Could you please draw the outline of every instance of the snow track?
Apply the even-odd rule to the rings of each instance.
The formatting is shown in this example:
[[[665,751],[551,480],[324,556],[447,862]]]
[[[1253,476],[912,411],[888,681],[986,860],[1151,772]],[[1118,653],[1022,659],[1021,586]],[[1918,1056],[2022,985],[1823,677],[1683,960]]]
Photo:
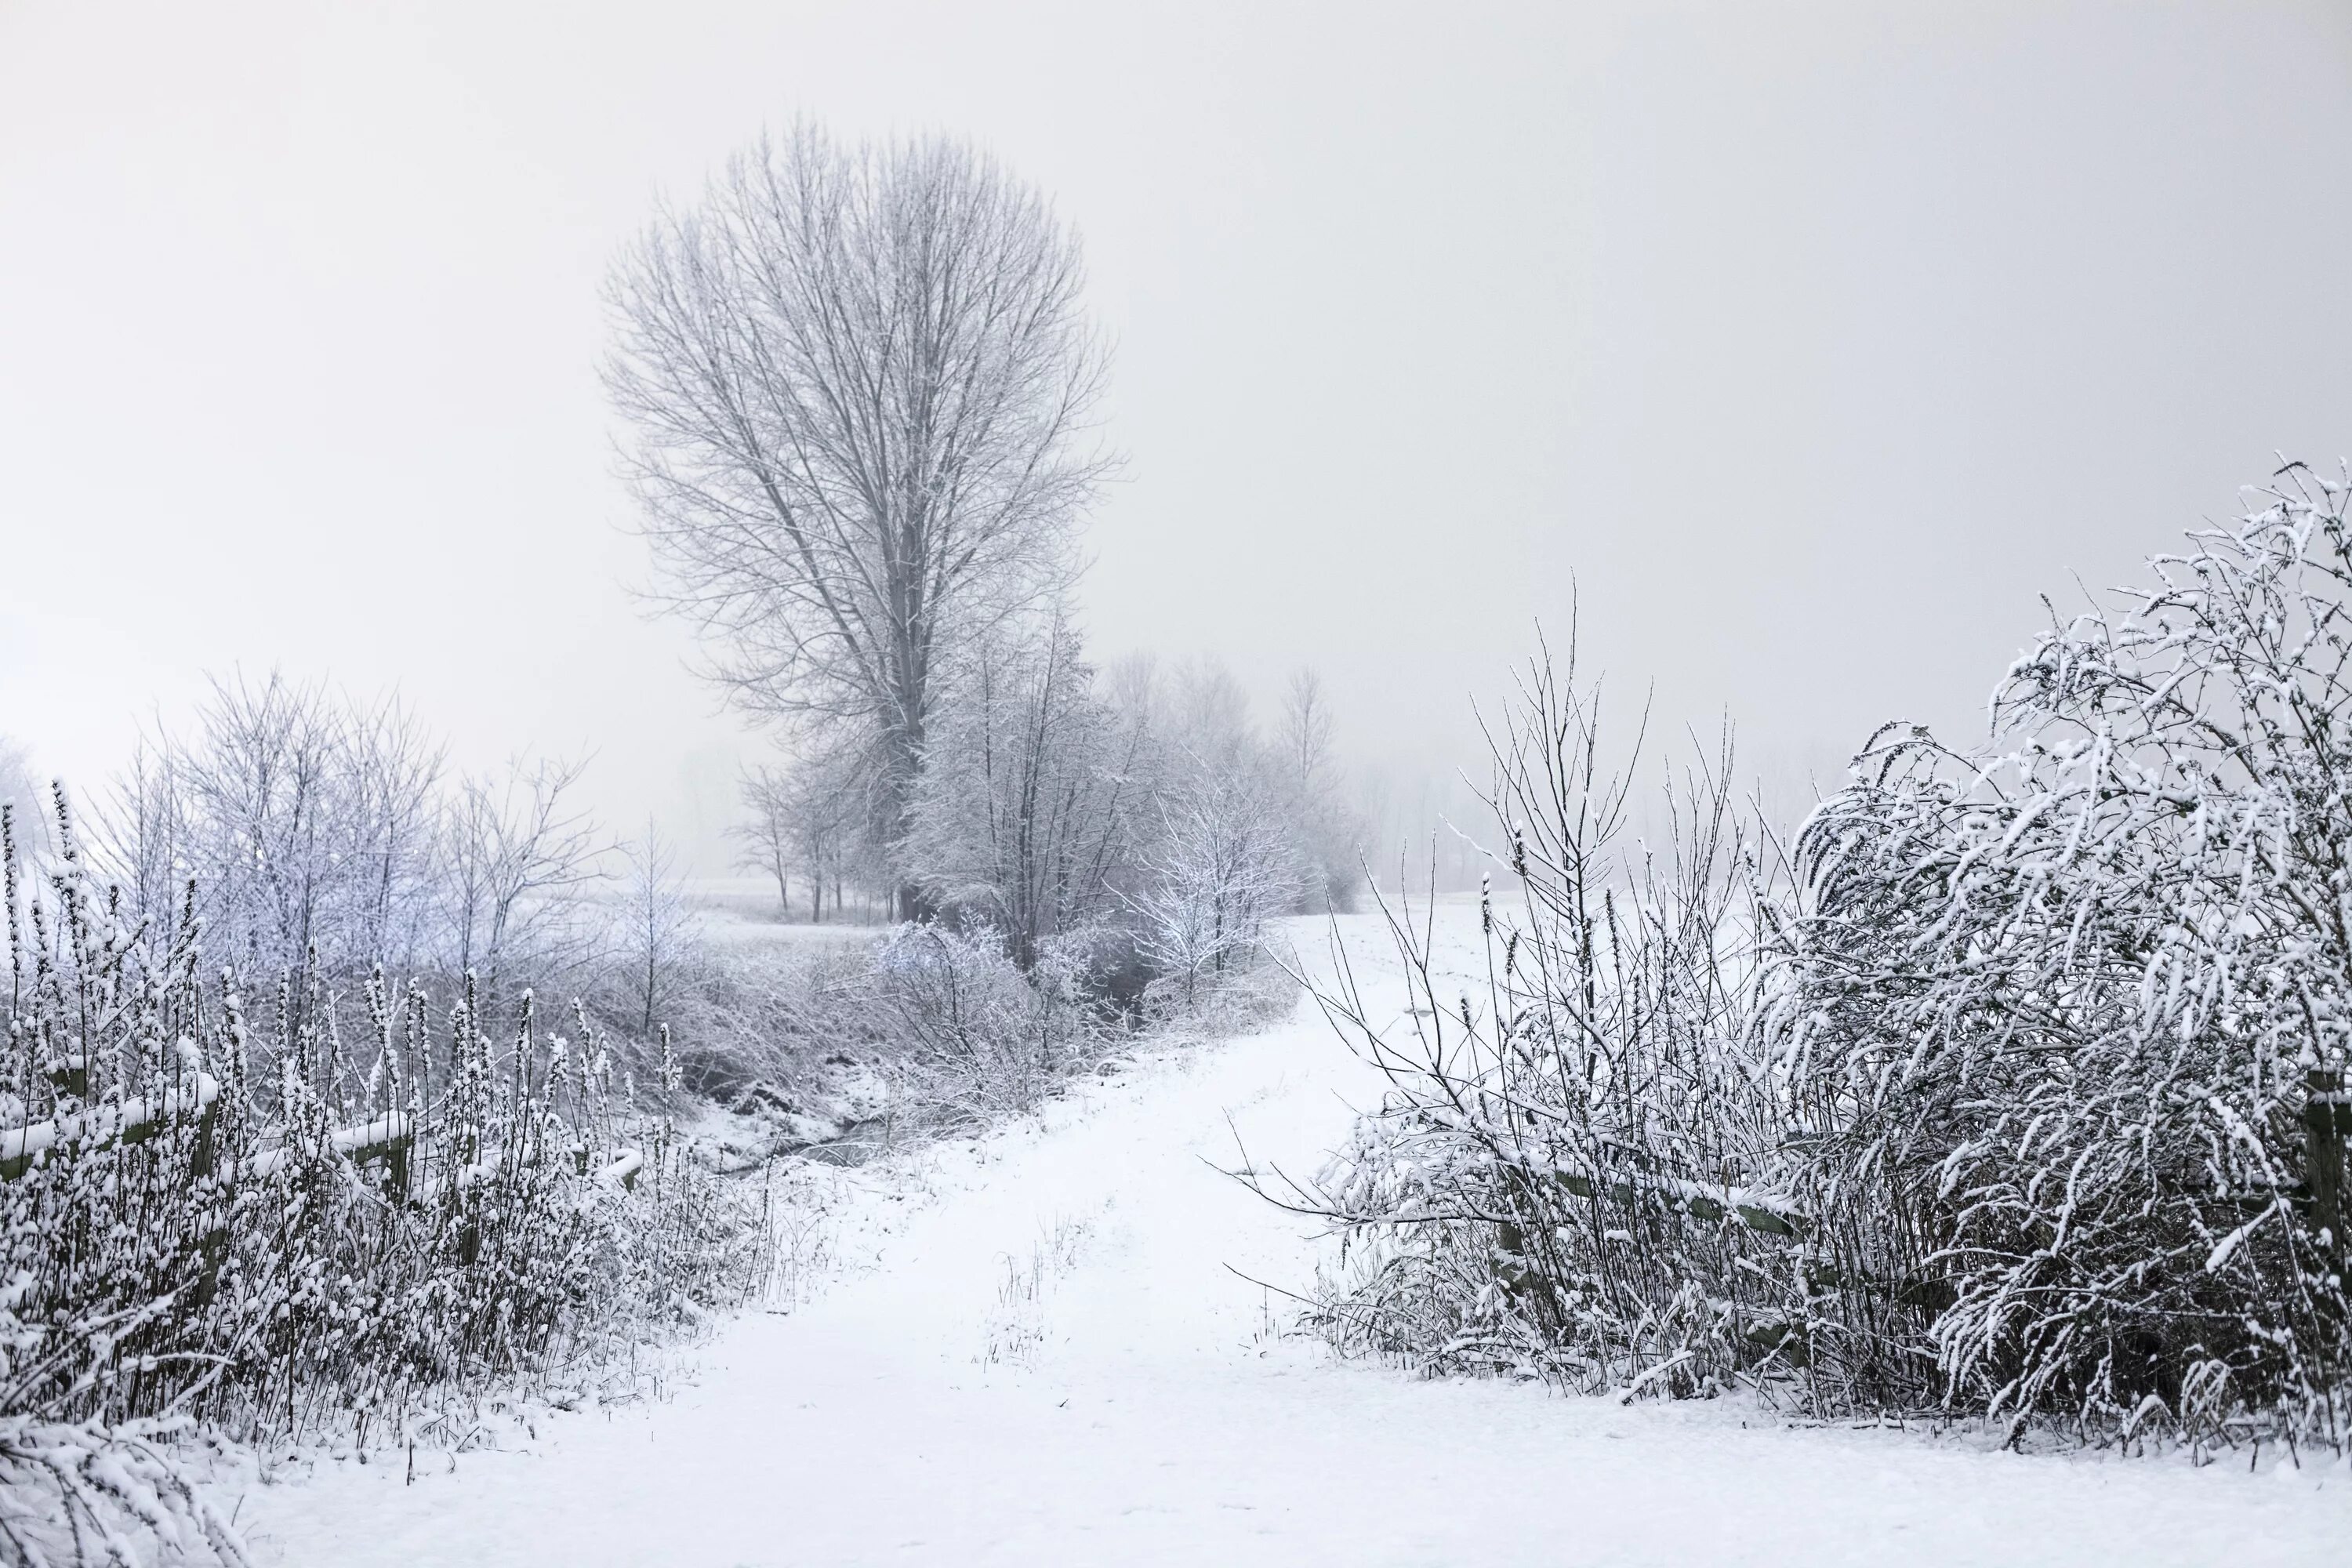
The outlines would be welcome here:
[[[1311,1172],[1371,1085],[1309,1006],[1282,1029],[1160,1059],[1059,1100],[1037,1125],[929,1157],[915,1200],[868,1187],[843,1211],[836,1247],[866,1261],[790,1315],[749,1314],[695,1357],[696,1381],[666,1403],[541,1419],[532,1449],[421,1460],[412,1486],[397,1464],[330,1464],[304,1483],[255,1489],[242,1508],[259,1560],[310,1567],[752,1568],[847,1563],[1584,1564],[2252,1564],[2336,1563],[2352,1552],[2352,1472],[2221,1464],[2013,1456],[1898,1432],[1795,1429],[1735,1403],[1627,1407],[1498,1384],[1423,1383],[1277,1337],[1284,1304],[1238,1276],[1302,1289],[1316,1258],[1303,1224],[1261,1203],[1212,1167],[1234,1164],[1236,1131],[1255,1160]],[[1375,964],[1385,943],[1360,922],[1350,940]]]

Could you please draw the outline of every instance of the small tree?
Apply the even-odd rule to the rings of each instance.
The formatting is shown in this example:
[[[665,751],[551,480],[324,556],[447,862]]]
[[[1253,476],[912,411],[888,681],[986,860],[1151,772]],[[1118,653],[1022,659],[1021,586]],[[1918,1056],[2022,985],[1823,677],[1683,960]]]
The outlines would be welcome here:
[[[984,654],[963,681],[939,725],[906,852],[906,861],[935,900],[999,928],[1015,965],[1028,973],[1050,937],[1097,923],[1117,906],[1111,889],[1133,850],[1127,819],[1144,735],[1095,697],[1093,670],[1082,658],[1076,635],[1059,621],[1038,647]]]
[[[1202,973],[1222,973],[1261,944],[1267,921],[1291,910],[1298,897],[1298,876],[1282,816],[1246,776],[1211,775],[1178,800],[1162,804],[1160,846],[1146,861],[1147,881],[1129,900],[1140,923],[1139,947],[1167,975],[1177,982],[1189,1006]]]
[[[598,934],[579,906],[580,896],[601,879],[599,834],[586,816],[572,809],[567,796],[585,767],[581,762],[528,761],[516,762],[499,777],[467,777],[446,812],[443,828],[446,868],[440,881],[443,964],[457,973],[479,973],[483,996],[494,1002],[518,970],[537,983],[574,972],[593,955]]]
[[[740,868],[773,877],[777,887],[780,914],[789,920],[791,876],[797,850],[791,778],[771,767],[762,766],[744,775],[740,791],[750,817],[728,830],[740,846],[736,863]]]
[[[161,939],[179,916],[189,880],[197,883],[209,954],[255,974],[298,969],[316,958],[329,972],[348,977],[379,960],[404,965],[416,959],[438,872],[442,747],[396,700],[370,705],[273,673],[257,684],[240,676],[215,681],[190,734],[158,733],[144,741],[100,819],[104,861],[144,920],[150,939]]]
[[[850,731],[831,737],[832,744],[808,750],[787,776],[780,801],[785,822],[811,889],[811,921],[824,922],[826,890],[830,886],[836,919],[845,911],[845,889],[853,882],[869,886],[881,876],[885,856],[869,833],[877,816],[872,798],[877,784],[874,748],[861,736]]]
[[[625,847],[626,879],[619,938],[621,970],[626,978],[630,1015],[635,1019],[642,1038],[649,1039],[679,980],[679,973],[691,952],[700,923],[687,904],[673,847],[649,818],[644,837]]]
[[[1348,801],[1336,752],[1334,719],[1319,677],[1311,668],[1296,670],[1286,691],[1281,725],[1276,745],[1279,773],[1295,828],[1302,885],[1308,904],[1339,912],[1351,908],[1360,875],[1356,816]]]

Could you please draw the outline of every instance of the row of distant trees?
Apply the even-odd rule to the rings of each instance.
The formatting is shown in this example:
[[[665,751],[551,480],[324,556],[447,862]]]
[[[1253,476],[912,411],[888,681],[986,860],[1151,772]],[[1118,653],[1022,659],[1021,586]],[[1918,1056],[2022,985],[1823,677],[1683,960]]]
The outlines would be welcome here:
[[[526,757],[488,773],[453,770],[440,737],[397,700],[370,702],[273,673],[264,679],[218,679],[185,728],[151,732],[111,782],[70,804],[73,831],[134,929],[160,951],[194,921],[207,960],[266,989],[310,966],[334,981],[352,982],[380,963],[399,977],[473,976],[485,1006],[505,1006],[533,984],[591,995],[616,1023],[649,1035],[690,927],[671,849],[655,828],[625,841],[604,830],[577,803],[580,762]],[[61,837],[55,793],[34,779],[25,752],[0,740],[0,801],[12,805],[19,852],[29,868],[42,864]]]
[[[1273,726],[1256,723],[1242,687],[1221,665],[1197,658],[1165,666],[1149,655],[1129,656],[1100,670],[1087,661],[1075,636],[1063,629],[1038,645],[995,651],[977,663],[971,684],[943,700],[901,841],[878,837],[880,762],[870,751],[831,747],[755,770],[745,779],[740,867],[773,879],[780,906],[822,921],[854,890],[907,880],[928,909],[982,917],[1001,926],[1024,954],[1043,937],[1135,908],[1133,895],[1152,864],[1186,855],[1212,820],[1250,824],[1257,868],[1278,878],[1281,910],[1347,906],[1360,879],[1357,842],[1363,810],[1337,754],[1328,704],[1318,676],[1304,668],[1292,678]]]

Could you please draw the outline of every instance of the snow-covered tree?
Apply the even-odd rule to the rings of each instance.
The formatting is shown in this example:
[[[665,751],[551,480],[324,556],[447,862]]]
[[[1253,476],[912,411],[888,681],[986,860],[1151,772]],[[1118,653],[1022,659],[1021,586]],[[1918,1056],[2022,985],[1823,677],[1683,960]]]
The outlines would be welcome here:
[[[762,869],[779,878],[780,897],[787,890],[790,872],[797,868],[808,888],[811,923],[824,922],[829,894],[836,920],[845,911],[848,889],[887,889],[892,856],[872,839],[877,767],[872,739],[853,727],[837,727],[806,736],[798,756],[784,767],[763,766],[746,778],[745,799],[753,817],[736,831],[747,846],[746,861],[756,856]]]
[[[436,890],[443,749],[396,700],[366,706],[274,673],[257,684],[240,676],[215,680],[189,735],[161,732],[146,740],[119,783],[100,826],[104,860],[158,938],[169,929],[194,881],[211,954],[253,973],[275,973],[302,966],[314,949],[331,968],[414,962]]]
[[[477,975],[486,1002],[496,1004],[523,986],[572,977],[595,956],[601,933],[582,896],[604,879],[599,862],[606,846],[594,824],[572,801],[583,763],[547,759],[520,759],[499,773],[465,777],[444,811],[435,959],[447,973]]]
[[[974,645],[1049,601],[1073,573],[1072,533],[1106,467],[1084,443],[1106,356],[1080,306],[1083,275],[1077,241],[1034,191],[967,142],[939,137],[845,145],[807,122],[739,153],[691,208],[664,213],[619,261],[607,291],[616,339],[606,378],[615,405],[636,431],[629,465],[667,601],[703,633],[707,671],[745,711],[764,719],[855,723],[877,741],[876,843],[903,839],[945,673]],[[919,903],[910,882],[898,898],[902,916]]]
[[[793,819],[789,777],[772,767],[763,765],[745,773],[739,788],[746,816],[728,831],[740,847],[735,863],[738,868],[772,878],[777,885],[779,915],[789,919],[791,907],[791,882],[799,849]]]
[[[1362,878],[1359,849],[1360,829],[1337,752],[1334,716],[1318,675],[1310,668],[1295,671],[1286,689],[1280,724],[1274,745],[1276,769],[1294,826],[1297,858],[1306,903],[1313,911],[1349,910]]]
[[[1292,910],[1299,896],[1299,875],[1286,819],[1260,781],[1244,774],[1215,773],[1198,778],[1180,794],[1160,803],[1158,843],[1145,855],[1143,885],[1128,900],[1139,922],[1139,944],[1188,1004],[1195,999],[1202,975],[1219,974],[1255,952],[1270,921]]]
[[[939,904],[1001,929],[1016,965],[1029,969],[1047,938],[1098,924],[1118,909],[1113,890],[1135,851],[1129,816],[1141,803],[1139,773],[1145,758],[1147,730],[1100,700],[1075,635],[1058,621],[1035,647],[985,649],[962,677],[938,723],[906,851],[908,864]]]

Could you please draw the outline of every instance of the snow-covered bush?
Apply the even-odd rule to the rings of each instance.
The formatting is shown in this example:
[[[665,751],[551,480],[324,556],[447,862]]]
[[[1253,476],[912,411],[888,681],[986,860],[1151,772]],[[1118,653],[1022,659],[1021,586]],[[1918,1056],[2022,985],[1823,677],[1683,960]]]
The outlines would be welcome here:
[[[894,1066],[906,1069],[909,1099],[933,1119],[960,1127],[980,1127],[1034,1107],[1054,1079],[1092,1051],[1102,1037],[1103,1022],[1081,989],[1087,947],[1082,939],[1047,937],[1025,972],[1011,956],[1003,934],[990,927],[954,928],[936,922],[901,924],[887,935],[876,952],[874,1003],[882,1016]]]
[[[1883,731],[1797,837],[1790,877],[1723,797],[1726,763],[1673,793],[1654,850],[1619,847],[1628,795],[1599,763],[1593,701],[1539,666],[1501,747],[1496,799],[1519,905],[1487,908],[1482,956],[1450,973],[1407,919],[1392,921],[1418,996],[1410,1037],[1390,1031],[1347,984],[1324,1002],[1388,1075],[1391,1092],[1306,1199],[1349,1237],[1325,1320],[1340,1341],[1439,1367],[1529,1370],[1580,1387],[1691,1393],[1743,1381],[1827,1411],[1930,1410],[2063,1424],[2088,1441],[2170,1436],[2202,1444],[2269,1432],[2342,1447],[2352,1426],[2352,1310],[2345,1289],[2345,1076],[2352,1030],[2352,549],[2345,487],[2289,467],[2254,513],[2151,563],[2155,584],[2042,636],[1995,696],[1995,752],[1963,756],[1906,725]]]
[[[18,1313],[35,1281],[21,1268],[0,1290],[0,1563],[16,1568],[89,1563],[131,1564],[148,1561],[247,1563],[235,1531],[202,1493],[182,1458],[189,1419],[175,1413],[114,1424],[65,1418],[89,1384],[116,1378],[115,1344],[170,1308],[167,1300],[50,1323],[29,1322]]]
[[[576,1383],[632,1342],[688,1324],[761,1283],[766,1235],[760,1193],[725,1184],[688,1159],[659,1109],[640,1110],[584,1014],[570,1039],[543,1031],[527,997],[510,1035],[493,1039],[470,986],[438,1009],[420,987],[398,993],[378,971],[357,999],[338,994],[315,963],[281,978],[256,1009],[235,976],[205,977],[193,889],[172,927],[154,941],[127,920],[120,891],[97,880],[59,806],[57,858],[33,887],[6,854],[7,1030],[0,1064],[0,1236],[12,1334],[37,1337],[55,1372],[27,1383],[19,1348],[0,1422],[55,1449],[65,1426],[152,1448],[156,1421],[184,1417],[241,1440],[346,1433],[361,1441],[436,1440],[445,1411],[494,1388]],[[37,1489],[40,1460],[16,1456],[8,1507]]]
[[[705,942],[690,952],[665,1014],[672,1026],[681,1079],[688,1091],[740,1113],[788,1109],[818,1086],[812,1080],[825,1058],[847,1051],[863,1053],[880,1040],[883,1020],[863,1000],[871,988],[871,961],[853,943],[806,943],[776,947]]]
[[[2156,1425],[2204,1436],[2257,1421],[2341,1444],[2352,1403],[2342,1244],[2315,1203],[2310,1162],[2331,1152],[2307,1131],[2306,1109],[2342,1085],[2352,989],[2352,553],[2344,489],[2291,467],[2257,512],[2151,563],[2155,583],[2043,634],[1995,697],[1997,758],[1958,758],[1916,732],[1884,736],[1859,760],[1854,784],[1823,805],[1799,843],[1804,898],[1790,947],[1791,985],[1770,1032],[1811,1137],[1802,1201],[1878,1215],[1887,1265],[1920,1274],[1931,1288],[1933,1365],[1948,1399],[2003,1414],[2057,1413],[2102,1437]]]
[[[1383,903],[1413,994],[1408,1019],[1391,1025],[1385,995],[1366,997],[1349,976],[1318,1000],[1387,1078],[1388,1092],[1312,1189],[1287,1196],[1328,1215],[1345,1240],[1320,1321],[1345,1348],[1400,1355],[1426,1369],[1537,1374],[1581,1391],[1700,1392],[1758,1377],[1815,1375],[1821,1369],[1804,1337],[1810,1261],[1777,1189],[1775,1090],[1749,1051],[1760,966],[1755,938],[1771,897],[1760,849],[1720,785],[1730,760],[1666,793],[1667,829],[1656,849],[1627,841],[1628,784],[1604,769],[1597,691],[1578,689],[1572,660],[1564,675],[1538,661],[1497,744],[1494,807],[1507,834],[1515,891],[1481,897],[1481,952],[1434,951],[1432,928],[1407,910]]]

